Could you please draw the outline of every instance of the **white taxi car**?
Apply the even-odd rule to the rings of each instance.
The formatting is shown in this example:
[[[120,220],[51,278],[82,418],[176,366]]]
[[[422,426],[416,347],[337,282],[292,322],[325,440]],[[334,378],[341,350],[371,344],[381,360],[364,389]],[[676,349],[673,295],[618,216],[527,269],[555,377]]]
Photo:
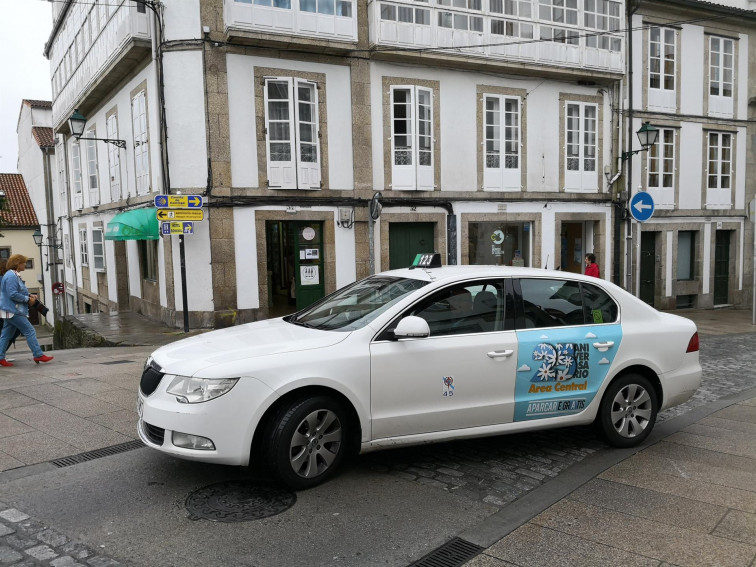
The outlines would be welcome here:
[[[355,282],[294,315],[220,330],[182,340],[156,350],[147,361],[138,393],[139,435],[146,445],[177,457],[233,465],[263,464],[293,489],[314,486],[332,476],[348,453],[414,444],[592,423],[613,446],[627,447],[641,443],[652,431],[658,411],[685,402],[698,388],[701,378],[697,329],[691,320],[657,311],[608,281],[579,275],[537,269],[484,266],[459,266],[393,270]]]

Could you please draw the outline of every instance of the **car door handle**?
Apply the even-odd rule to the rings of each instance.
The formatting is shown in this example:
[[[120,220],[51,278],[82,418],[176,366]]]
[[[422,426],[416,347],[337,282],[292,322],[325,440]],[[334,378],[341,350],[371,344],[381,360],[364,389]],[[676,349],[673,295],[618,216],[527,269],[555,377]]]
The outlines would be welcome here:
[[[488,358],[493,358],[508,357],[512,355],[514,351],[515,350],[504,350],[500,351],[491,351],[487,353]]]
[[[614,346],[614,342],[612,341],[606,341],[608,342],[600,343],[602,342],[597,342],[593,343],[593,346],[601,352],[605,352],[606,351],[610,348]]]

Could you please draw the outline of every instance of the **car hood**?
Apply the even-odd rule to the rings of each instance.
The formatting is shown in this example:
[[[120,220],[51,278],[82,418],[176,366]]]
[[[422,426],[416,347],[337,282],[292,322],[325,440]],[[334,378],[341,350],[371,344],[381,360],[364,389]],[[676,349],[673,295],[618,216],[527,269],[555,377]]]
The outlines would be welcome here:
[[[210,367],[225,367],[235,374],[242,372],[238,369],[246,366],[239,363],[249,359],[278,354],[310,350],[328,347],[343,341],[351,333],[316,330],[288,323],[281,318],[251,323],[206,333],[178,341],[162,347],[154,352],[152,356],[154,360],[166,373],[193,376]],[[216,376],[220,368],[214,368],[210,374]]]

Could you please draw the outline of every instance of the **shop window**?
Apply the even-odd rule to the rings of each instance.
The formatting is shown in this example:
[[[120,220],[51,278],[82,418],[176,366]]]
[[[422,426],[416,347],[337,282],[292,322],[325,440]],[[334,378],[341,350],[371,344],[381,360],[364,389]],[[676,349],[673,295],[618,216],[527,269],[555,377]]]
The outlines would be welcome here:
[[[531,223],[527,222],[511,223],[489,222],[470,222],[468,228],[469,264],[474,265],[493,265],[530,266],[531,246]]]
[[[680,231],[678,234],[677,259],[677,280],[691,280],[695,279],[695,231]]]

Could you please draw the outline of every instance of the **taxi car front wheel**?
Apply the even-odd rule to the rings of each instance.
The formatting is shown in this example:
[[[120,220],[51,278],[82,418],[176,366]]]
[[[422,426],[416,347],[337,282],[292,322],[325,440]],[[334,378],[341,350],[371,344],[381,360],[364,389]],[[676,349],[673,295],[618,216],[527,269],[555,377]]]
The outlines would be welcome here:
[[[605,392],[596,421],[599,431],[610,444],[617,447],[631,447],[642,443],[650,433],[655,424],[658,408],[656,392],[648,379],[640,375],[634,374],[627,374],[614,381]]]
[[[319,396],[312,398],[299,399],[284,408],[273,417],[268,430],[266,449],[266,459],[272,473],[285,484],[294,489],[306,489],[320,484],[334,475],[342,462],[347,449],[348,429],[349,425],[346,411],[339,402],[326,396]]]

